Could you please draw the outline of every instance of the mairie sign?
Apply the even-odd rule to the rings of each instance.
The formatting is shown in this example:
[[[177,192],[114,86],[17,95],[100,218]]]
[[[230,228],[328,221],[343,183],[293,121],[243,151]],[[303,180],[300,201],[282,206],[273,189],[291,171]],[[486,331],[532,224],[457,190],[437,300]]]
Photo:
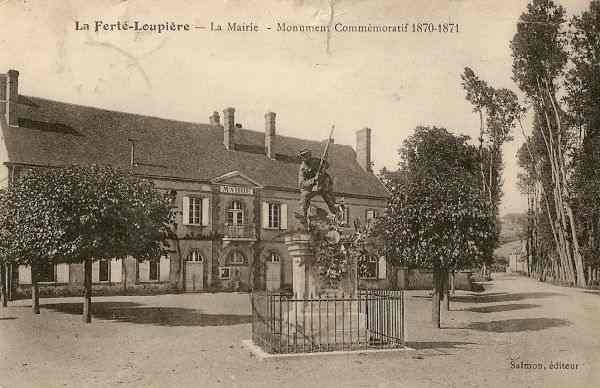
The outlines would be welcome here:
[[[221,193],[232,194],[253,195],[253,189],[249,187],[236,186],[224,185],[220,185],[220,191]]]

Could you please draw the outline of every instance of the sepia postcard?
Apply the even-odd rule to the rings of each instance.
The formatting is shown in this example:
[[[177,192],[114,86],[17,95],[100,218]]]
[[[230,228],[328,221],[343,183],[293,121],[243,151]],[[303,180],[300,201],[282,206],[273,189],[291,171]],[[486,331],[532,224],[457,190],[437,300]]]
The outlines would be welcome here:
[[[423,0],[171,0],[0,0],[0,387],[600,387],[600,30],[600,0]]]

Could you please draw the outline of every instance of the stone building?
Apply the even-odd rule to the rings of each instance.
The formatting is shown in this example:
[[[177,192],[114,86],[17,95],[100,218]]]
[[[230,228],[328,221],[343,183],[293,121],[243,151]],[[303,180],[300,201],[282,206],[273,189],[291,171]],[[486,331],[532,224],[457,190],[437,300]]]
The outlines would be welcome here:
[[[283,240],[286,233],[297,221],[293,216],[298,197],[297,181],[299,162],[296,157],[298,151],[307,147],[317,156],[323,150],[324,142],[282,136],[277,133],[276,113],[265,113],[265,128],[261,131],[250,130],[236,123],[234,107],[212,113],[207,124],[178,121],[83,106],[18,94],[18,71],[11,70],[0,76],[0,185],[7,186],[23,172],[35,168],[98,164],[118,167],[154,181],[157,188],[176,194],[178,242],[171,243],[168,255],[149,261],[138,261],[132,258],[93,262],[93,288],[97,294],[113,294],[213,290],[244,290],[250,288],[282,289],[291,286],[292,276],[291,264]],[[330,148],[329,158],[336,196],[344,201],[347,211],[344,218],[349,228],[355,218],[365,222],[383,212],[386,202],[387,192],[371,170],[371,129],[365,128],[356,132],[356,151],[350,146],[335,144]],[[83,285],[82,264],[49,263],[42,276],[41,295],[75,295],[81,292]],[[31,280],[30,267],[20,266],[11,269],[8,281],[12,297],[28,294]],[[386,281],[386,266],[383,259],[373,263],[370,279]],[[313,203],[323,205],[319,196]]]

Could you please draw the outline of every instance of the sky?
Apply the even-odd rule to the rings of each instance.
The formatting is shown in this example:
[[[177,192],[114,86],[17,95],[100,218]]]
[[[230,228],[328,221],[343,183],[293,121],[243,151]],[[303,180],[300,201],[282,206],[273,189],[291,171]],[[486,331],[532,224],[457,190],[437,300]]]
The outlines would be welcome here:
[[[367,126],[373,129],[373,156],[376,172],[383,167],[394,169],[398,162],[398,149],[417,125],[434,125],[477,138],[480,119],[466,100],[460,77],[466,65],[492,86],[510,88],[522,97],[512,79],[510,42],[516,30],[516,22],[528,1],[438,0],[409,1],[389,0],[337,0],[334,9],[334,21],[347,25],[409,25],[409,32],[375,32],[369,33],[333,32],[330,38],[330,53],[326,52],[326,34],[317,32],[277,32],[277,23],[321,25],[328,23],[329,10],[326,0],[172,0],[168,2],[147,0],[53,1],[34,1],[0,0],[0,73],[12,68],[20,71],[19,93],[74,103],[186,121],[206,123],[211,112],[236,107],[236,121],[248,129],[264,130],[264,112],[276,111],[278,134],[317,140],[326,138],[332,124],[336,143],[355,145],[355,131]],[[517,190],[515,153],[523,139],[517,127],[514,141],[505,147],[504,195],[501,213],[525,211],[527,203]],[[96,21],[111,24],[123,22],[190,24],[191,30],[159,33],[144,31],[94,31]],[[459,33],[411,32],[413,23],[458,23]],[[210,31],[211,22],[226,27],[227,23],[254,24],[260,29],[256,32]],[[589,1],[563,0],[562,4],[570,15],[589,7]],[[76,22],[90,24],[91,31],[76,30]]]

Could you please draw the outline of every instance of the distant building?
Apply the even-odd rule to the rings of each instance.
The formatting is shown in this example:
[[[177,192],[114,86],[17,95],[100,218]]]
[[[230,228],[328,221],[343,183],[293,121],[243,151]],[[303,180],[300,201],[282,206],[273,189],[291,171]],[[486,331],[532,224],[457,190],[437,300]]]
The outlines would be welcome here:
[[[93,288],[97,294],[139,293],[214,290],[243,290],[253,287],[274,290],[292,286],[292,267],[283,240],[284,234],[298,221],[292,216],[298,201],[297,178],[299,164],[295,154],[305,147],[318,156],[324,146],[322,142],[277,135],[276,113],[265,113],[265,131],[248,130],[235,122],[235,108],[225,108],[222,118],[217,111],[210,115],[208,124],[184,122],[106,110],[20,95],[18,91],[18,72],[12,70],[0,76],[0,185],[9,185],[24,171],[34,168],[97,164],[132,170],[135,174],[153,180],[157,188],[176,194],[178,243],[173,243],[168,254],[160,259],[139,262],[133,258],[93,262]],[[334,179],[334,190],[347,206],[345,220],[349,228],[355,218],[367,223],[384,211],[388,194],[371,169],[371,128],[357,130],[356,151],[349,146],[334,144],[330,150],[330,172]],[[75,295],[81,292],[83,285],[82,264],[57,263],[49,263],[42,276],[41,295]],[[29,294],[31,279],[30,267],[12,268],[9,285],[13,297]],[[366,282],[386,281],[386,261],[382,259],[369,265],[371,270]],[[319,196],[313,203],[323,205]]]
[[[522,240],[513,250],[509,255],[509,262],[507,268],[507,272],[510,273],[515,272],[528,274],[528,262],[526,245],[526,241]]]

